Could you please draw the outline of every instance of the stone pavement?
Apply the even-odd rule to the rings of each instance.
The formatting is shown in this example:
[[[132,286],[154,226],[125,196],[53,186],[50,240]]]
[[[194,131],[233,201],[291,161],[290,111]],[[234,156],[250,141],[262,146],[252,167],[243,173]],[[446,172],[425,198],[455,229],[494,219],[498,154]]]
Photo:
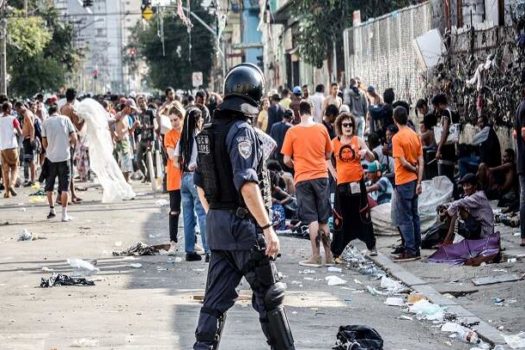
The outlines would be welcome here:
[[[100,191],[92,188],[80,194],[85,200],[83,204],[69,207],[74,221],[64,224],[57,219],[46,221],[47,205],[26,194],[34,190],[22,189],[18,197],[0,201],[0,325],[0,349],[65,349],[76,346],[103,349],[191,349],[201,298],[204,291],[207,265],[203,262],[185,263],[183,252],[179,252],[177,257],[159,256],[129,258],[112,256],[111,251],[124,249],[140,240],[148,244],[167,243],[167,210],[159,205],[169,198],[165,194],[153,196],[145,185],[133,184],[138,194],[136,200],[114,204],[102,204]],[[450,338],[428,321],[401,320],[402,308],[384,305],[385,297],[372,295],[364,291],[367,285],[377,287],[380,283],[345,267],[342,273],[328,272],[325,267],[310,273],[296,263],[309,252],[309,242],[295,238],[281,237],[283,257],[277,262],[288,286],[286,301],[288,314],[298,349],[331,349],[339,325],[364,324],[376,328],[385,340],[385,349],[470,349],[469,345]],[[510,288],[505,295],[490,289],[458,299],[486,321],[491,319],[494,325],[503,325],[514,333],[523,329],[517,310],[523,305],[523,282],[498,285],[506,290],[511,286],[521,286],[520,291]],[[240,299],[228,314],[221,350],[267,349],[258,324],[258,317],[249,304],[251,294],[245,281],[239,288]],[[93,277],[97,285],[88,287],[75,286],[44,289],[39,287],[40,277],[48,277],[51,273],[42,271],[43,267],[68,274],[72,270],[65,260],[72,257],[97,261],[101,271]],[[469,275],[489,275],[494,268],[523,268],[522,263],[493,265],[477,268],[458,269],[416,262],[402,265],[414,274],[431,282],[456,279],[467,285]],[[517,304],[502,307],[491,306],[492,293],[518,299]],[[25,228],[45,239],[17,242],[18,233]],[[328,286],[324,277],[335,274],[349,282],[343,286]],[[393,242],[393,238],[379,237],[383,252]],[[140,269],[131,267],[131,263],[141,263]],[[468,299],[483,294],[485,299]]]

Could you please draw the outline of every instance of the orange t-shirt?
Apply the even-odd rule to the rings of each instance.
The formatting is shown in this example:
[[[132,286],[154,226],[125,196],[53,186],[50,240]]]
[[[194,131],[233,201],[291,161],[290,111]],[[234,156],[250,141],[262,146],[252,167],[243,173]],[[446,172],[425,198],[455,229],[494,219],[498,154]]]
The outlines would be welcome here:
[[[332,152],[332,147],[328,132],[323,124],[315,124],[311,126],[296,125],[290,128],[286,133],[281,151],[282,154],[292,157],[294,162],[294,180],[296,184],[300,182],[310,180],[322,178],[328,178],[328,173],[326,159],[326,153]]]
[[[342,144],[338,137],[334,138],[332,141],[334,152],[334,156],[336,160],[337,180],[337,184],[341,184],[360,181],[363,177],[364,173],[361,163],[361,158],[359,154],[360,148],[358,136],[353,136],[349,144]]]
[[[395,185],[401,185],[417,180],[417,174],[409,171],[403,167],[399,157],[404,157],[410,164],[415,165],[417,164],[417,160],[422,154],[422,145],[419,137],[413,130],[408,127],[404,127],[394,135],[392,139],[395,174]]]
[[[167,190],[169,191],[180,190],[181,186],[181,170],[174,165],[174,161],[168,158],[166,169],[167,183]],[[173,129],[165,134],[164,139],[164,146],[167,148],[171,148],[175,149],[181,135],[180,131]]]

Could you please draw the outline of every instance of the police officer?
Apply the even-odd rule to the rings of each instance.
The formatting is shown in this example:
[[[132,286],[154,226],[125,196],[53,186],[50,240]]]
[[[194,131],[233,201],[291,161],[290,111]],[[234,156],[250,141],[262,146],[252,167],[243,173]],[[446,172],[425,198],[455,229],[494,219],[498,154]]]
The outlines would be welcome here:
[[[201,201],[207,212],[208,241],[211,253],[205,296],[198,323],[194,348],[198,350],[218,349],[227,311],[238,296],[236,289],[244,275],[253,290],[252,306],[259,314],[262,329],[271,348],[275,350],[295,350],[294,342],[283,305],[285,285],[281,282],[273,260],[279,251],[279,240],[272,227],[268,212],[271,201],[268,178],[260,140],[251,124],[251,118],[258,114],[258,105],[263,94],[264,78],[260,69],[250,64],[242,64],[233,68],[226,77],[224,87],[224,101],[216,110],[211,124],[207,124],[197,137],[198,165],[195,175],[195,181]]]

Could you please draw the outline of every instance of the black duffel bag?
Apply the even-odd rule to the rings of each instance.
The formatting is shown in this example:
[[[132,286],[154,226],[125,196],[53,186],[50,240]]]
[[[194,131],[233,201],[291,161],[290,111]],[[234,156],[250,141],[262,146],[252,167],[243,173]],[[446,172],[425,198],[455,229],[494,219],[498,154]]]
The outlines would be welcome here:
[[[383,339],[375,329],[364,325],[348,325],[346,326],[340,326],[337,336],[336,345],[331,349],[338,350],[383,350]]]

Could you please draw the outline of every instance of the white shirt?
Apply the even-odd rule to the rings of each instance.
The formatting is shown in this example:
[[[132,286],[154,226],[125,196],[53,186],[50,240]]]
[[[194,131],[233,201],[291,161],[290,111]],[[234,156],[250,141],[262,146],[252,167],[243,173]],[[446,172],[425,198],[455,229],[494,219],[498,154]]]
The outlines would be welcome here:
[[[312,113],[313,118],[315,122],[320,123],[322,122],[323,114],[323,109],[322,111],[323,103],[325,98],[323,93],[317,92],[316,93],[308,98],[313,106]]]
[[[50,161],[54,163],[66,161],[71,158],[70,149],[70,134],[75,132],[75,128],[69,118],[63,115],[53,114],[44,121],[42,127],[42,137],[46,137],[48,145],[46,149],[46,156]]]
[[[2,115],[0,118],[0,150],[12,149],[13,148],[18,148],[18,144],[17,137],[14,126],[14,121],[17,117],[10,115],[6,116]]]

